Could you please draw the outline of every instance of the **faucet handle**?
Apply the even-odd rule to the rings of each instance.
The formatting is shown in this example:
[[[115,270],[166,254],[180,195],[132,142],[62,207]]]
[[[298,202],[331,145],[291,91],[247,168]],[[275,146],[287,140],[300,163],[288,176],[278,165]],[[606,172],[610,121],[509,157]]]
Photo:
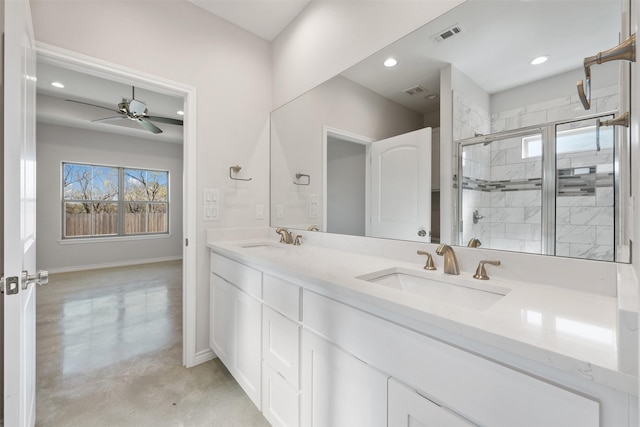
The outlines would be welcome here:
[[[480,260],[479,263],[475,273],[472,277],[479,280],[488,280],[489,278],[486,271],[485,264],[488,264],[498,266],[502,263],[498,260],[495,261],[491,260]]]
[[[300,246],[302,242],[302,235],[297,235],[293,244],[295,245],[293,246]]]
[[[434,263],[432,255],[428,252],[419,250],[417,252],[418,255],[426,255],[427,257],[426,263],[424,267],[422,267],[426,270],[432,271],[437,269]]]

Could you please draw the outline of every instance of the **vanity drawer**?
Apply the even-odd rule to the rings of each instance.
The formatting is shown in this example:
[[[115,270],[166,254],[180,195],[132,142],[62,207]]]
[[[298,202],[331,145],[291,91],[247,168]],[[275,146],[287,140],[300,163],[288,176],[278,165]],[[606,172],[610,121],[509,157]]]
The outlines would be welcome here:
[[[281,313],[295,320],[300,320],[300,287],[284,280],[265,274],[263,275],[263,301]]]
[[[387,373],[420,392],[420,394],[477,424],[495,427],[599,427],[600,411],[599,402],[475,355],[387,321],[365,312],[305,290],[303,296],[303,324],[317,332],[363,361]]]
[[[211,253],[211,272],[217,275],[258,299],[262,299],[262,273],[259,271],[214,253]]]

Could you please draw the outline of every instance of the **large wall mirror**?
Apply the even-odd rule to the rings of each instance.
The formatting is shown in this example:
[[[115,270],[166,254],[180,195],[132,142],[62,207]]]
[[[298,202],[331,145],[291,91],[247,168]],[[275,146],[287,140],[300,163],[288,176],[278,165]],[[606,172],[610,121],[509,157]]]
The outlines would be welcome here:
[[[271,225],[343,234],[465,245],[473,239],[487,248],[610,261],[625,261],[623,220],[620,202],[628,190],[627,128],[597,126],[597,121],[603,122],[628,110],[628,64],[612,62],[592,68],[591,109],[585,110],[578,97],[575,83],[584,77],[583,59],[617,45],[628,30],[622,28],[624,4],[620,0],[572,1],[470,0],[273,112],[271,128]]]

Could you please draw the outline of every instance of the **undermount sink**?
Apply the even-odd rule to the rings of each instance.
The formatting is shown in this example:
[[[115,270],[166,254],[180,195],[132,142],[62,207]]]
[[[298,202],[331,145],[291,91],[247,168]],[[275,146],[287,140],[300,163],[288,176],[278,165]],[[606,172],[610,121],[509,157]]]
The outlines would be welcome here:
[[[510,289],[490,284],[485,281],[475,284],[469,279],[464,279],[457,276],[451,276],[450,281],[437,276],[433,273],[415,271],[396,267],[375,272],[356,277],[356,278],[402,291],[409,294],[421,296],[436,301],[469,309],[483,310],[488,308],[510,292]]]
[[[247,249],[284,249],[286,245],[278,243],[269,241],[264,241],[260,242],[255,242],[245,243],[238,245],[242,248]]]

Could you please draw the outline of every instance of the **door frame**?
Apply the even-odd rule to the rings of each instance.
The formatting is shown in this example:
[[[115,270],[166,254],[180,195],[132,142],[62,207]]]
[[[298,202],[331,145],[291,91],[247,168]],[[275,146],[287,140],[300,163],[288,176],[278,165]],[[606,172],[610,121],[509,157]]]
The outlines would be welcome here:
[[[365,222],[366,230],[365,235],[368,234],[370,225],[368,219],[370,214],[369,195],[369,184],[370,164],[369,166],[370,157],[369,152],[371,143],[375,142],[374,138],[364,136],[329,126],[324,125],[322,129],[322,209],[322,231],[327,231],[327,182],[328,178],[327,171],[327,162],[328,138],[333,137],[353,143],[361,144],[366,146],[366,157],[367,161],[365,175],[366,173],[365,217],[367,220]]]
[[[190,367],[199,363],[196,351],[196,309],[197,303],[196,288],[196,258],[197,254],[196,209],[197,145],[196,132],[197,104],[195,87],[154,75],[40,42],[36,42],[37,58],[46,62],[106,79],[128,83],[132,82],[135,86],[169,95],[184,97],[185,110],[183,132],[183,237],[185,241],[183,248],[183,341],[183,366]]]

